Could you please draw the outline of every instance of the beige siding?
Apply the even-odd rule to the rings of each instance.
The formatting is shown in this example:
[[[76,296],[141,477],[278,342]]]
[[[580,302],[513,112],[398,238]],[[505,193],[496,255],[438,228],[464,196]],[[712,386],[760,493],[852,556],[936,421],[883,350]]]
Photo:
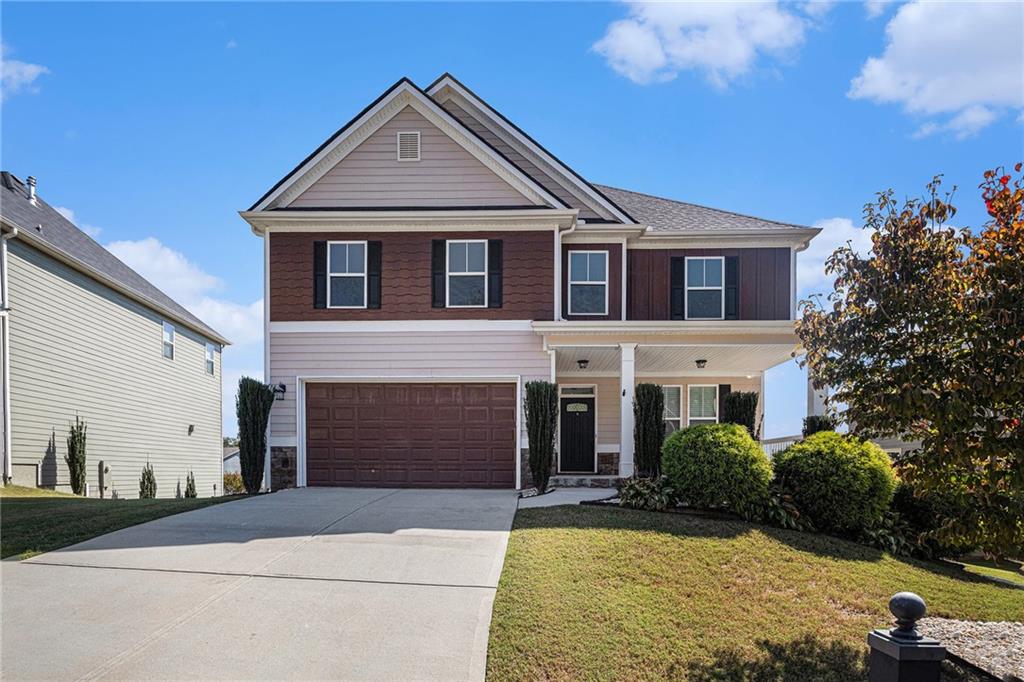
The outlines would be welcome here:
[[[77,413],[88,423],[88,482],[93,495],[98,494],[98,464],[101,459],[111,468],[113,491],[120,497],[137,497],[141,468],[148,459],[154,465],[160,497],[174,496],[179,478],[184,489],[186,473],[192,469],[200,496],[221,492],[221,353],[215,353],[215,376],[205,374],[205,340],[184,328],[176,327],[174,360],[162,358],[161,316],[16,240],[10,242],[10,336],[12,435],[12,462],[24,473],[26,465],[41,464],[42,485],[65,487],[69,481],[65,459],[68,426]],[[193,435],[188,436],[188,425],[195,424]]]
[[[275,402],[271,415],[271,436],[274,441],[296,437],[295,384],[298,376],[375,377],[452,377],[521,375],[524,382],[539,379],[547,380],[550,376],[550,358],[542,349],[541,338],[529,331],[515,332],[474,332],[334,333],[304,332],[272,332],[270,340],[271,383],[283,382],[287,387],[284,400]]]
[[[335,166],[291,203],[290,207],[381,207],[436,206],[528,206],[532,203],[411,107],[406,107],[345,157]],[[421,161],[397,161],[397,135],[399,131],[419,131],[421,135]]]

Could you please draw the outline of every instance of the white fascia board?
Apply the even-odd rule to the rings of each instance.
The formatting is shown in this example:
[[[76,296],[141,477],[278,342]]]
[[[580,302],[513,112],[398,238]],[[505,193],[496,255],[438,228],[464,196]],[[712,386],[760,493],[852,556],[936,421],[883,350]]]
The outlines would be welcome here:
[[[426,93],[432,97],[446,86],[476,108],[491,124],[530,152],[563,179],[562,185],[568,183],[576,192],[582,194],[624,223],[630,224],[634,221],[606,198],[582,181],[574,171],[553,157],[547,152],[504,120],[501,116],[493,116],[489,114],[491,107],[449,77],[444,77],[432,86]]]
[[[714,229],[671,232],[646,230],[641,236],[629,239],[628,249],[649,249],[653,250],[683,248],[792,248],[798,251],[805,249],[812,238],[821,231],[816,228],[794,228],[761,231],[747,230],[722,230]]]
[[[614,242],[624,239],[634,239],[644,235],[645,226],[638,224],[621,225],[609,224],[588,224],[581,220],[572,235],[568,235],[563,239],[564,243],[595,243]]]
[[[455,231],[492,231],[497,228],[506,231],[533,231],[571,228],[577,221],[578,209],[555,209],[540,207],[523,209],[411,210],[351,211],[338,210],[298,211],[279,210],[269,211],[242,211],[238,213],[250,225],[253,233],[259,237],[265,232],[363,231],[394,232],[436,231],[440,229]]]
[[[535,321],[531,323],[534,333],[549,335],[559,334],[568,335],[591,334],[636,334],[659,335],[663,334],[682,335],[696,334],[708,335],[770,334],[774,333],[793,334],[796,327],[793,320],[724,321],[718,320],[709,321],[693,320],[667,321],[612,321]]]
[[[269,333],[413,333],[448,332],[532,332],[531,320],[464,320],[444,319],[440,320],[334,320],[308,321],[270,321],[268,328]]]

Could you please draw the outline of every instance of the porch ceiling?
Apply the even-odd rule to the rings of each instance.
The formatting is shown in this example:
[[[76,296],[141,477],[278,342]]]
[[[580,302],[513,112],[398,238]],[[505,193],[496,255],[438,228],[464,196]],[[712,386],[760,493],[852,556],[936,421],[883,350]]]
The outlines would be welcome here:
[[[694,376],[753,375],[789,360],[794,349],[794,344],[731,344],[725,345],[693,344],[689,345],[639,345],[636,350],[636,364],[635,369],[637,376]],[[556,371],[558,375],[572,375],[576,377],[618,375],[620,370],[620,349],[616,346],[559,346],[550,347],[556,351]],[[579,369],[578,360],[588,360],[586,370]],[[697,369],[696,360],[707,360],[703,369]]]

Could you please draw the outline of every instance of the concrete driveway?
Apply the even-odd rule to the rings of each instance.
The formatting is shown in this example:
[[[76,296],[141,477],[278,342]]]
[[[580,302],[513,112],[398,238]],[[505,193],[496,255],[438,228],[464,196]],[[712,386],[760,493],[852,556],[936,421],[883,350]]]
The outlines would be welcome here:
[[[1,674],[4,679],[303,678],[407,680],[411,679],[483,679],[491,610],[518,498],[512,491],[439,491],[364,489],[300,489],[218,505],[129,528],[22,562],[2,562]]]

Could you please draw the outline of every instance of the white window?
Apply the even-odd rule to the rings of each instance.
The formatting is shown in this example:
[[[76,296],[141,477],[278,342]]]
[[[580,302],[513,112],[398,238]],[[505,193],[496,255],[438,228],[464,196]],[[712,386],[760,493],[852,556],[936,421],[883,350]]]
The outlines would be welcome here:
[[[569,251],[569,315],[606,315],[608,306],[608,251]]]
[[[685,315],[686,319],[724,319],[724,257],[687,257],[685,261],[686,281]]]
[[[666,437],[675,431],[679,430],[682,426],[682,402],[681,398],[682,386],[663,386],[664,404],[663,417],[665,424],[665,433]]]
[[[205,369],[206,373],[212,376],[215,374],[215,354],[216,350],[214,344],[207,342],[205,349]]]
[[[446,303],[447,307],[487,307],[487,240],[448,240],[447,245],[447,271]]]
[[[718,385],[690,385],[688,389],[687,410],[687,425],[714,423],[718,422]]]
[[[366,287],[367,243],[363,241],[359,242],[333,242],[328,242],[328,308],[366,308]]]
[[[162,349],[163,357],[170,359],[174,359],[174,353],[175,331],[174,327],[171,323],[164,321],[162,327]]]
[[[397,133],[397,161],[420,161],[420,132],[416,131],[402,131]]]

